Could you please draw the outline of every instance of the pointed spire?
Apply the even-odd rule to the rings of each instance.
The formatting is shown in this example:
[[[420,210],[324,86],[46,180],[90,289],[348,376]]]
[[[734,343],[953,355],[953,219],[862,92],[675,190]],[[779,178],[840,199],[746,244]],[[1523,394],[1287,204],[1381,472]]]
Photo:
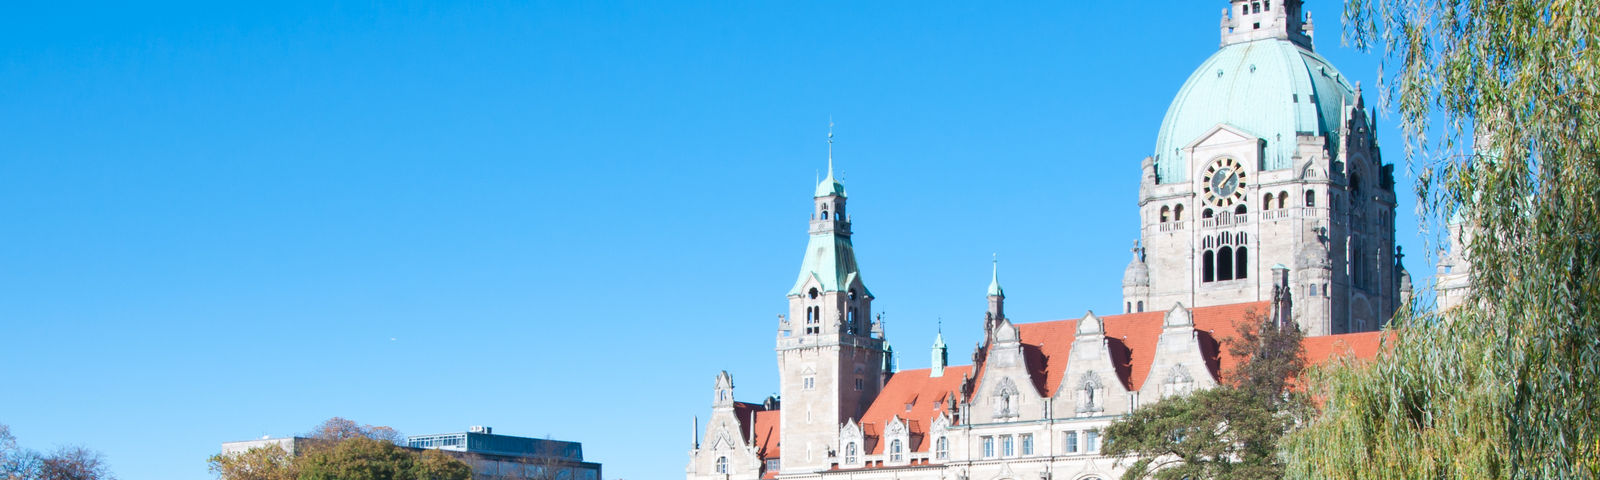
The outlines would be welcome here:
[[[945,368],[948,362],[948,350],[942,336],[942,319],[940,319],[938,332],[932,348],[932,359],[930,377],[942,377]]]
[[[988,288],[987,296],[994,297],[1004,297],[1003,290],[999,284],[997,271],[998,267],[997,254],[994,254],[991,283]]]
[[[843,197],[846,196],[843,184],[834,178],[833,165],[833,128],[834,124],[830,115],[829,128],[827,137],[828,147],[828,171],[826,176],[818,183],[814,197],[836,196]]]

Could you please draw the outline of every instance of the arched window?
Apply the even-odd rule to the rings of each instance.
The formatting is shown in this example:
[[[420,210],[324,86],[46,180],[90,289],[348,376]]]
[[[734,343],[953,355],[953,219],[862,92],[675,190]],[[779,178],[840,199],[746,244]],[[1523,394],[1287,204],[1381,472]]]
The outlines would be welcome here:
[[[1142,301],[1138,301],[1137,304],[1137,312],[1144,312],[1143,308],[1144,306]]]
[[[1174,214],[1173,221],[1179,221],[1183,220],[1183,216],[1184,206],[1181,204],[1174,206]]]
[[[844,463],[849,464],[855,464],[857,461],[857,447],[855,442],[850,442],[846,444],[845,449]]]
[[[715,463],[715,472],[719,474],[730,474],[728,463],[728,459],[724,456],[725,457],[718,457]]]
[[[1315,191],[1311,189],[1307,189],[1304,194],[1305,202],[1305,207],[1315,207]]]
[[[1160,222],[1163,223],[1170,221],[1170,215],[1171,211],[1170,207],[1166,206],[1162,206],[1160,212]]]
[[[1241,215],[1247,213],[1247,209],[1246,205],[1241,204],[1236,207],[1234,213]]]
[[[815,288],[811,288],[808,293],[809,298],[814,299],[818,297],[819,293],[817,289]]]
[[[903,452],[903,446],[901,440],[895,438],[890,445],[890,462],[902,462],[904,457]]]
[[[843,216],[842,212],[838,212],[836,211],[834,215],[834,220],[842,221],[843,220]]]
[[[1217,280],[1222,281],[1233,280],[1233,262],[1228,261],[1233,257],[1233,251],[1231,247],[1224,246],[1218,250],[1215,261],[1217,262]]]
[[[829,218],[829,213],[826,207],[824,207],[821,212],[819,219],[824,220],[828,220]]]
[[[936,459],[945,460],[949,458],[949,443],[947,437],[939,436],[936,442],[935,455]]]
[[[847,314],[846,328],[850,334],[854,334],[857,332],[856,323],[856,310],[854,307],[850,307]]]
[[[1213,218],[1214,214],[1213,210],[1209,208],[1206,209],[1202,211],[1202,218]]]
[[[1126,302],[1125,307],[1125,313],[1132,313],[1132,303],[1130,302]]]
[[[1319,296],[1318,288],[1318,284],[1312,282],[1309,289],[1309,297],[1315,297]]]
[[[1262,204],[1263,210],[1271,210],[1273,197],[1271,193],[1265,193],[1263,199]]]
[[[1211,282],[1215,279],[1214,275],[1215,263],[1214,252],[1210,250],[1206,250],[1203,255],[1203,282]]]
[[[1286,191],[1280,191],[1278,195],[1278,204],[1279,208],[1286,208],[1288,196]]]
[[[1241,246],[1235,251],[1236,261],[1235,271],[1236,273],[1236,278],[1241,279],[1247,278],[1248,274],[1248,263],[1247,248]]]

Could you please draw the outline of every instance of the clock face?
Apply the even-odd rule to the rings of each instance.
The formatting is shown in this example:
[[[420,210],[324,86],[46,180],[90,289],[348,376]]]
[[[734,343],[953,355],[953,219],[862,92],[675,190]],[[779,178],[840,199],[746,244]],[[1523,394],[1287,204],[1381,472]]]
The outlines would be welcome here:
[[[1241,165],[1232,158],[1224,157],[1213,162],[1204,173],[1204,192],[1207,202],[1216,206],[1230,206],[1244,201],[1244,191],[1246,174]]]

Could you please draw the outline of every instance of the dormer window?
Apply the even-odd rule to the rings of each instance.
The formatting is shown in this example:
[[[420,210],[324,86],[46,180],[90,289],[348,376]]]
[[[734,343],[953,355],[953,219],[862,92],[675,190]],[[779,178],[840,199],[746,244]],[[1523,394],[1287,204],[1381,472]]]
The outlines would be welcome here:
[[[844,463],[852,465],[857,462],[857,447],[855,442],[850,442],[846,444],[845,449]]]
[[[888,461],[897,463],[904,461],[903,446],[902,440],[896,439],[890,443],[890,457]]]

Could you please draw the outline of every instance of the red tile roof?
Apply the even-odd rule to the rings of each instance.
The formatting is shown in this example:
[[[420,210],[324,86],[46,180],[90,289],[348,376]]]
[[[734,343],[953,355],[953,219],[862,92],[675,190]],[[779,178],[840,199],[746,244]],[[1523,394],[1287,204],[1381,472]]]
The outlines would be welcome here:
[[[883,454],[884,444],[878,438],[894,416],[898,415],[907,424],[911,445],[907,452],[926,452],[929,447],[925,434],[937,414],[948,411],[946,400],[951,394],[959,397],[963,377],[971,374],[972,366],[946,367],[941,377],[930,377],[931,369],[903,370],[893,375],[860,421],[865,436],[869,436],[864,449],[868,454]]]
[[[757,447],[757,455],[764,460],[779,458],[780,454],[779,446],[780,432],[780,410],[768,410],[755,413],[755,435],[751,443]]]
[[[1308,365],[1314,365],[1329,362],[1348,355],[1354,358],[1374,358],[1381,347],[1382,341],[1387,334],[1383,332],[1361,332],[1354,333],[1304,338],[1305,355]]]
[[[927,452],[931,447],[925,433],[935,415],[946,410],[944,400],[951,394],[959,395],[963,375],[980,376],[982,372],[971,366],[946,367],[943,377],[929,377],[930,369],[907,370],[894,374],[860,421],[866,441],[863,449],[866,454],[882,454],[885,447],[878,439],[890,420],[897,415],[908,424],[911,442],[908,452]],[[1108,346],[1120,380],[1127,389],[1138,391],[1149,376],[1167,311],[1100,316]],[[1080,319],[1068,319],[1016,325],[1033,384],[1042,396],[1051,397],[1063,380]],[[1271,302],[1248,302],[1236,304],[1194,308],[1189,311],[1208,368],[1217,380],[1237,366],[1241,359],[1227,353],[1223,341],[1237,334],[1236,323],[1253,315],[1270,315]],[[1307,363],[1314,365],[1348,354],[1358,358],[1371,358],[1378,351],[1382,335],[1379,331],[1305,338]],[[776,435],[776,411],[772,411],[774,425],[772,435]]]

